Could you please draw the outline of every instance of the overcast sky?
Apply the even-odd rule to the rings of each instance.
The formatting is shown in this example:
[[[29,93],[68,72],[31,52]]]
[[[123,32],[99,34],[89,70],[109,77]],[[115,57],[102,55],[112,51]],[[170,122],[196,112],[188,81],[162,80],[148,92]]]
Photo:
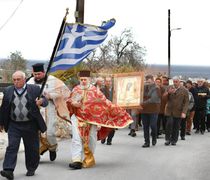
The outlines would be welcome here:
[[[172,31],[171,42],[171,64],[204,65],[210,65],[210,16],[208,0],[120,0],[85,0],[85,23],[89,24],[100,25],[102,21],[116,18],[116,24],[109,32],[109,37],[120,34],[124,28],[132,28],[134,35],[135,41],[139,43],[141,46],[145,46],[147,50],[146,63],[167,64],[168,60],[167,49],[168,51],[168,9],[171,9],[171,29],[176,28],[183,28],[179,30]],[[23,0],[20,6],[14,15],[6,25],[2,27],[8,18],[22,0],[0,0],[0,58],[8,57],[10,53],[17,50],[21,52],[24,58],[31,59],[46,60],[50,58],[53,48],[65,10],[68,6],[70,13],[67,20],[70,22],[75,22],[74,13],[76,0]]]

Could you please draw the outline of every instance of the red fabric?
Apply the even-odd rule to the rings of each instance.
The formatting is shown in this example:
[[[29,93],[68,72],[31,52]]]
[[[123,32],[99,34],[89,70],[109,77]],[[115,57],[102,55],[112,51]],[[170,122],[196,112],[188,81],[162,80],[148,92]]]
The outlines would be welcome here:
[[[111,130],[112,132],[112,128],[101,127],[101,128],[97,133],[97,140],[101,140],[105,139],[108,135]]]
[[[81,103],[82,101],[82,106],[79,108],[75,108],[73,109],[76,116],[79,120],[85,121],[91,124],[93,124],[105,127],[114,128],[123,128],[133,122],[133,121],[130,115],[123,109],[122,108],[115,105],[104,96],[102,92],[97,90],[98,89],[94,86],[90,86],[87,90],[82,90],[80,86],[80,84],[73,89],[71,96],[72,99],[79,94],[82,98]],[[70,105],[68,105],[69,111],[73,111]]]

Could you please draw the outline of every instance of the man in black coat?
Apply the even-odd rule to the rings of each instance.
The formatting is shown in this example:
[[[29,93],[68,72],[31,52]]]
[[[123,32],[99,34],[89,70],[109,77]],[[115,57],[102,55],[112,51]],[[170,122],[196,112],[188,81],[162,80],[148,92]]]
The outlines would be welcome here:
[[[194,124],[196,129],[195,133],[199,133],[199,130],[201,134],[204,134],[205,130],[205,126],[206,110],[207,100],[210,96],[210,93],[208,87],[206,87],[204,83],[205,81],[205,80],[201,78],[197,80],[198,87],[197,85],[196,89],[196,93],[197,99],[195,99],[195,115]]]
[[[25,150],[26,166],[27,171],[26,176],[33,176],[38,166],[40,157],[39,156],[39,131],[44,132],[46,131],[46,126],[44,121],[41,115],[39,110],[39,106],[47,106],[48,102],[46,98],[44,97],[39,98],[40,92],[40,87],[35,85],[27,85],[25,82],[25,73],[21,71],[17,71],[12,75],[13,85],[8,87],[4,90],[4,94],[0,111],[0,131],[5,130],[8,134],[8,146],[5,155],[3,165],[3,170],[0,172],[2,176],[8,179],[14,179],[13,172],[15,168],[17,160],[17,155],[21,139],[22,137],[23,141]]]

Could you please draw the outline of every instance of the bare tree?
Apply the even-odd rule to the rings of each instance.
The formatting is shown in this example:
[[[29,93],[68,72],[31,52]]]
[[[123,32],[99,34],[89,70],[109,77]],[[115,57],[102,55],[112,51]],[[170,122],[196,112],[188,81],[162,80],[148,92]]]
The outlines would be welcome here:
[[[7,82],[11,82],[12,79],[11,78],[12,74],[17,70],[21,70],[25,71],[26,70],[26,66],[27,62],[22,56],[21,52],[17,51],[16,52],[12,52],[8,58],[8,59],[2,61],[0,65],[2,72],[2,81]]]
[[[146,49],[145,47],[141,47],[138,43],[133,40],[133,35],[131,29],[126,29],[119,35],[121,36],[116,36],[110,39],[107,43],[102,45],[95,51],[91,55],[84,63],[92,72],[98,72],[105,69],[126,69],[123,67],[130,67],[127,69],[134,71],[136,71],[141,70],[145,68],[144,58],[146,53]],[[124,68],[119,68],[122,67]]]

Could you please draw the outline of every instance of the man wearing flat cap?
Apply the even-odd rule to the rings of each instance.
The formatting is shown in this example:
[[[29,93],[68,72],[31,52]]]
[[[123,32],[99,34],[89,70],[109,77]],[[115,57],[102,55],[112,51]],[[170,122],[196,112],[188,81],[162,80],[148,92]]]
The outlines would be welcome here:
[[[47,79],[47,81],[44,88],[44,93],[47,98],[48,98],[49,102],[49,103],[46,109],[42,108],[41,110],[43,118],[44,118],[47,125],[47,130],[46,134],[42,134],[40,138],[40,154],[42,155],[47,151],[49,150],[50,156],[50,160],[53,161],[56,159],[57,144],[56,135],[57,116],[58,115],[62,117],[68,117],[68,111],[65,100],[69,95],[70,91],[68,88],[62,81],[51,75],[49,75]],[[32,64],[33,72],[33,77],[26,83],[31,84],[36,84],[42,86],[45,76],[44,64],[42,63],[38,63],[33,65]]]
[[[70,168],[75,169],[80,169],[83,167],[91,167],[95,164],[95,160],[93,154],[95,150],[97,138],[100,140],[105,138],[109,133],[112,128],[123,128],[132,123],[132,119],[128,113],[123,109],[115,105],[105,97],[105,95],[94,86],[90,82],[90,71],[84,70],[79,72],[79,76],[80,84],[73,89],[71,94],[67,102],[68,107],[70,112],[72,125],[72,146],[71,150],[72,154],[72,161],[69,165]],[[102,128],[97,132],[97,126]]]

